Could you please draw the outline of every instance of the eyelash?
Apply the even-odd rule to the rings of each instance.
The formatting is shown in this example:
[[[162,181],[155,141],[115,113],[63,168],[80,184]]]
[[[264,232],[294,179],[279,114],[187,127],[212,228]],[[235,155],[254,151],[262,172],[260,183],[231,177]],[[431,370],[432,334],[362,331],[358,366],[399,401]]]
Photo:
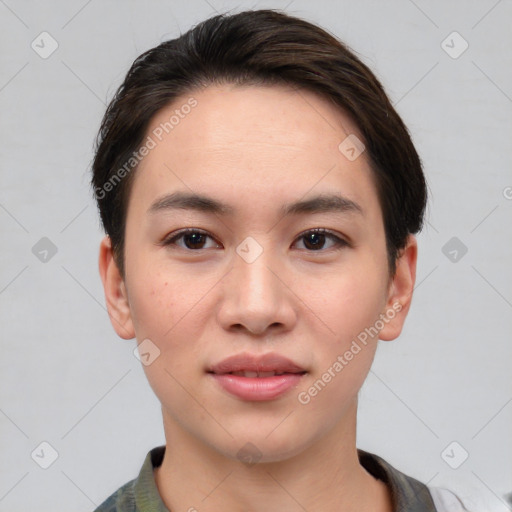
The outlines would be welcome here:
[[[351,245],[347,241],[330,231],[323,228],[316,228],[305,231],[297,237],[297,240],[303,238],[312,233],[325,235],[335,243],[335,246],[329,249],[323,250],[322,249],[316,250],[305,250],[311,253],[320,252],[326,252],[326,250],[339,250],[345,247],[349,247]],[[176,241],[189,234],[198,234],[203,235],[215,240],[208,232],[197,228],[186,228],[177,232],[176,232],[164,239],[161,243],[161,245],[169,247],[175,244]],[[179,248],[189,252],[199,252],[205,250],[204,248],[198,249],[191,249],[178,246]]]

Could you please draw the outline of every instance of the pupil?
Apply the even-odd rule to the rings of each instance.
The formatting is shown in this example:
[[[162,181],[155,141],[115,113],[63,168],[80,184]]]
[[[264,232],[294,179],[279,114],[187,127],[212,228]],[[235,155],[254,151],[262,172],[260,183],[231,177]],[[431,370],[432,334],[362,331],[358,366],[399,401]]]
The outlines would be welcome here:
[[[186,245],[192,245],[201,244],[201,237],[203,237],[204,236],[200,233],[194,233],[187,235],[189,241],[191,241],[191,243]]]
[[[313,244],[311,245],[315,248],[317,248],[322,245],[323,240],[324,242],[325,235],[320,233],[311,233],[306,237],[307,243]]]

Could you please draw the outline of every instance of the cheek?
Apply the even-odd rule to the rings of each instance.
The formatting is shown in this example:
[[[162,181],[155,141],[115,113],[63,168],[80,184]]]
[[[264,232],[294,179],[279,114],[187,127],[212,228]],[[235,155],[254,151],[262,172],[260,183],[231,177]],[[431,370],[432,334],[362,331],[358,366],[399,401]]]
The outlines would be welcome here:
[[[193,341],[200,338],[200,327],[202,323],[203,310],[200,299],[206,292],[209,286],[187,280],[178,273],[171,275],[166,272],[141,266],[145,271],[131,274],[133,284],[130,289],[130,306],[136,337],[139,343],[147,343],[147,339],[151,340],[150,349],[155,355],[150,364],[143,364],[143,369],[151,387],[163,406],[169,409],[187,410],[187,394],[183,392],[183,385],[193,378],[189,362],[198,360],[197,355],[199,348]],[[194,372],[200,373],[199,368],[193,368]]]
[[[137,339],[140,341],[144,338],[160,339],[164,333],[173,327],[179,317],[179,312],[177,309],[176,283],[171,287],[168,279],[163,278],[158,275],[151,275],[148,271],[144,275],[134,276],[133,284],[130,288],[130,309]]]
[[[360,258],[357,263],[331,276],[321,290],[308,290],[308,303],[325,328],[321,330],[327,334],[319,338],[316,345],[316,361],[314,373],[301,389],[307,396],[303,395],[305,401],[311,399],[311,407],[328,407],[334,403],[342,404],[347,403],[355,396],[366,378],[375,354],[378,338],[375,326],[385,302],[386,279],[386,268],[379,264],[372,263],[373,257]]]
[[[128,284],[129,288],[130,308],[136,334],[138,340],[149,337],[159,341],[166,346],[161,349],[166,349],[168,345],[172,345],[177,333],[194,326],[190,319],[201,311],[201,301],[212,286],[212,278],[205,277],[192,279],[181,270],[150,259],[139,258],[139,260],[133,259],[129,274],[131,278]]]
[[[329,287],[330,302],[323,310],[322,320],[329,328],[329,335],[321,337],[316,345],[314,371],[299,389],[297,397],[299,403],[306,407],[313,415],[324,414],[324,426],[327,430],[338,422],[356,397],[368,374],[376,352],[378,337],[372,328],[379,317],[383,302],[382,295],[374,283],[368,284],[368,279],[362,280],[351,278],[348,283],[340,282],[338,286]],[[326,415],[320,411],[331,411],[331,415]]]
[[[386,287],[387,283],[385,270],[369,261],[365,264],[352,265],[323,279],[324,284],[310,288],[304,292],[311,310],[323,322],[330,346],[341,349],[354,338],[364,329],[373,325],[381,312],[386,300]]]
[[[180,383],[201,376],[203,370],[200,364],[190,364],[201,361],[205,340],[209,338],[204,334],[211,322],[212,308],[212,290],[219,279],[218,276],[206,274],[191,276],[167,263],[163,266],[158,262],[150,262],[149,257],[145,262],[132,260],[131,285],[129,289],[131,315],[138,344],[149,338],[154,345],[158,358],[150,365],[144,366],[145,373],[156,394],[160,397],[162,389],[170,396],[180,389],[173,384],[172,375]]]

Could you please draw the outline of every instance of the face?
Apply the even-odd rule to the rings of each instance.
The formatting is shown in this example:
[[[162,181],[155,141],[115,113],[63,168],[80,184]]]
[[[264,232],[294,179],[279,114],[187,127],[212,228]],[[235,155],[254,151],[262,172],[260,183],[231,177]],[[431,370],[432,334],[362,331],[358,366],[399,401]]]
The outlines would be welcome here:
[[[338,147],[350,133],[363,138],[352,121],[323,99],[311,93],[279,87],[240,87],[215,85],[181,98],[155,115],[147,133],[155,143],[138,167],[129,201],[125,236],[125,282],[118,275],[106,238],[103,243],[100,264],[110,314],[118,334],[126,339],[135,336],[143,349],[146,375],[162,406],[165,423],[233,459],[245,442],[253,443],[265,461],[282,460],[307,449],[330,434],[343,431],[354,418],[354,404],[372,362],[378,339],[392,339],[399,334],[408,308],[414,277],[416,248],[413,236],[398,263],[395,277],[389,277],[383,219],[371,170],[364,152],[357,158]],[[181,113],[166,130],[161,130],[177,110]]]

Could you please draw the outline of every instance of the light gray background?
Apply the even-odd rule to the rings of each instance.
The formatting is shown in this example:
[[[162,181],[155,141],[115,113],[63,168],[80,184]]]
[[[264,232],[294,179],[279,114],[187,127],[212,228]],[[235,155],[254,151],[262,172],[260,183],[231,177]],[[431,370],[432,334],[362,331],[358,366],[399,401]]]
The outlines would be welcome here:
[[[139,361],[132,355],[136,342],[118,339],[109,322],[97,266],[98,247],[102,234],[88,183],[93,141],[106,105],[135,57],[163,40],[173,38],[205,18],[228,9],[279,8],[318,23],[349,44],[377,74],[407,124],[423,160],[431,192],[428,223],[421,237],[417,289],[406,327],[399,341],[380,343],[374,366],[361,392],[357,446],[381,455],[398,469],[430,485],[449,487],[482,511],[507,511],[503,495],[512,491],[512,390],[510,372],[512,349],[512,175],[511,171],[512,81],[511,1],[306,1],[228,2],[219,0],[155,1],[30,1],[0,0],[0,164],[1,168],[0,219],[1,226],[0,297],[1,352],[0,369],[0,511],[89,511],[137,473],[148,450],[164,442],[159,405],[144,377]],[[56,51],[44,60],[30,45],[45,30],[59,43]],[[49,237],[59,251],[45,263],[39,260],[31,249],[43,237]],[[441,250],[454,235],[468,248],[467,254],[453,263]],[[447,451],[453,464],[467,451],[470,457],[455,470],[440,455],[453,440],[460,444]],[[59,454],[49,469],[42,469],[31,456],[42,464],[52,453],[40,442],[47,441]],[[464,42],[449,34],[456,30],[470,46],[456,58]]]

